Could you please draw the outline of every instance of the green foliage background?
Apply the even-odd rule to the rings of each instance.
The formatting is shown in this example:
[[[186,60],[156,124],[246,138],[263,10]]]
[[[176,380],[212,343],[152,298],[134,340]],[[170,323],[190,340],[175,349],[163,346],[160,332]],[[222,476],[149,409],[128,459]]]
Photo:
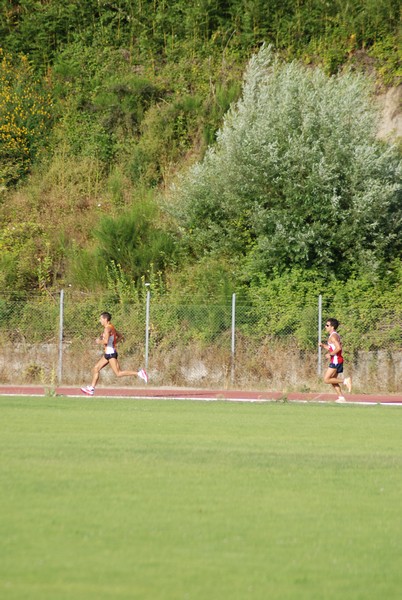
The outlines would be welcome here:
[[[7,150],[3,139],[0,172],[0,286],[18,298],[70,285],[74,289],[138,296],[146,277],[154,282],[156,293],[176,298],[200,296],[224,302],[234,290],[249,303],[276,289],[278,298],[287,291],[287,279],[293,280],[292,295],[305,297],[307,287],[315,297],[328,271],[302,261],[277,274],[253,244],[255,237],[248,225],[247,206],[232,224],[239,250],[222,246],[210,254],[208,244],[188,245],[185,221],[176,221],[172,207],[177,201],[174,185],[178,176],[204,157],[207,149],[213,147],[227,111],[239,98],[246,64],[262,43],[270,44],[279,57],[288,63],[296,59],[309,69],[320,67],[327,77],[350,69],[370,75],[378,87],[398,83],[401,77],[400,8],[394,0],[362,0],[323,2],[319,0],[243,0],[187,2],[183,0],[92,0],[0,1],[0,32],[3,72],[16,86],[20,80],[29,93],[15,123],[24,128],[24,141]],[[401,271],[399,246],[384,254],[372,277],[354,259],[352,240],[348,268],[336,272],[330,284],[359,300],[362,295],[352,292],[363,287],[369,297],[396,298]],[[6,78],[1,81],[0,132],[5,131],[18,107],[8,101]],[[249,256],[240,264],[237,254]]]

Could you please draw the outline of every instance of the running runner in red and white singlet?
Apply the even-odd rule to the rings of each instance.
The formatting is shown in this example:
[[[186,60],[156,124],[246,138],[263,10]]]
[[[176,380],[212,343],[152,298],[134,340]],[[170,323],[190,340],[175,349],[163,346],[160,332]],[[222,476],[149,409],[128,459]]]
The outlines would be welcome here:
[[[119,340],[124,339],[122,335],[118,333],[111,321],[111,316],[109,312],[105,312],[100,315],[99,320],[104,329],[102,334],[96,340],[96,344],[102,344],[104,353],[103,356],[94,367],[92,372],[93,374],[91,384],[80,389],[85,394],[92,396],[94,395],[96,385],[99,379],[100,371],[109,364],[117,377],[136,376],[148,383],[148,375],[143,367],[138,371],[122,371],[119,364],[116,344]]]
[[[111,323],[107,323],[104,329],[102,336],[102,340],[104,343],[104,357],[108,359],[113,358],[117,358],[117,349],[116,344],[119,339],[121,339],[121,335],[117,331],[115,327]]]
[[[343,364],[344,361],[342,353],[342,346],[341,339],[338,333],[334,330],[330,335],[328,341],[328,348],[330,356],[331,356],[330,361],[330,367],[333,368]],[[338,373],[344,370],[341,371],[338,370]]]
[[[319,345],[327,350],[326,358],[329,360],[329,364],[324,376],[324,383],[331,384],[338,395],[336,402],[346,402],[341,390],[341,385],[345,385],[350,393],[351,389],[351,378],[349,377],[344,380],[337,377],[343,372],[344,361],[342,351],[342,345],[340,337],[337,331],[339,324],[336,318],[329,318],[326,322],[325,327],[329,335],[328,342],[326,343],[320,343]]]

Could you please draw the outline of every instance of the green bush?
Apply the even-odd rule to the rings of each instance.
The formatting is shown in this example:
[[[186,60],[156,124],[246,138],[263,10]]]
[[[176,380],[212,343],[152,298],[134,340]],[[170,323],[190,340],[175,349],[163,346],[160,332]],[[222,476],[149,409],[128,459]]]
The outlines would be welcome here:
[[[354,276],[346,282],[339,281],[334,277],[323,278],[322,274],[318,272],[293,269],[280,274],[276,273],[269,277],[261,276],[259,280],[252,283],[248,291],[250,302],[250,308],[241,325],[243,331],[251,335],[285,337],[292,335],[301,348],[312,348],[316,345],[317,333],[318,297],[322,295],[322,318],[336,317],[343,326],[340,330],[348,352],[352,354],[358,350],[374,350],[379,348],[400,349],[400,338],[402,323],[402,287],[396,283],[401,280],[401,261],[395,261],[386,277],[378,278],[375,274]]]
[[[136,294],[135,289],[143,285],[143,278],[148,278],[153,273],[163,272],[174,260],[176,249],[174,239],[170,233],[158,224],[158,210],[151,197],[142,197],[135,201],[131,208],[125,209],[113,216],[102,216],[92,232],[96,243],[93,249],[82,252],[74,251],[71,257],[70,270],[73,284],[88,290],[101,287],[117,292],[117,297],[130,296],[130,288],[132,294]]]
[[[173,240],[169,233],[155,225],[157,212],[156,207],[145,199],[135,203],[131,209],[114,217],[103,217],[94,232],[98,245],[97,251],[105,266],[113,263],[121,268],[133,281],[137,281],[148,272],[152,263],[156,270],[163,270],[171,260],[175,249]]]
[[[374,57],[376,61],[376,66],[379,74],[383,82],[387,85],[392,84],[396,81],[399,83],[402,76],[402,45],[391,35],[387,35],[382,38],[377,40],[370,49],[369,52],[370,56]]]
[[[307,69],[297,62],[283,63],[264,46],[251,60],[246,74],[242,97],[226,116],[216,144],[182,181],[176,212],[190,249],[201,258],[206,252],[238,256],[243,262],[248,278],[291,268],[314,269],[346,279],[356,270],[384,270],[389,261],[398,256],[402,248],[400,177],[401,162],[395,147],[383,145],[375,138],[377,114],[372,100],[370,83],[365,77],[349,73],[329,78],[320,69]]]
[[[179,304],[188,303],[200,305],[204,305],[208,303],[221,304],[225,305],[230,303],[232,295],[236,290],[237,273],[235,265],[229,261],[222,258],[211,256],[206,256],[195,263],[190,262],[183,265],[184,259],[179,262],[179,267],[169,272],[167,280],[167,286],[169,297],[174,304]]]
[[[51,89],[46,81],[37,77],[26,56],[22,55],[16,56],[3,51],[0,46],[0,188],[15,184],[29,172],[34,161],[41,150],[45,147],[52,124],[52,102]]]
[[[52,279],[52,266],[49,254],[49,245],[42,226],[32,221],[22,220],[18,223],[5,223],[0,233],[0,284],[3,289],[17,291],[44,289],[49,285]]]

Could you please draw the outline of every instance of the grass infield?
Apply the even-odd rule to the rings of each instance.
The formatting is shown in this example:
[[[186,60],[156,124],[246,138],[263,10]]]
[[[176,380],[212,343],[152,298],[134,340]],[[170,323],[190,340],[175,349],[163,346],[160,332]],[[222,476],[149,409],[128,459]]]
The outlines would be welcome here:
[[[109,599],[174,600],[399,599],[402,585],[401,518],[402,478],[402,410],[397,407],[267,403],[263,404],[217,402],[1,397],[0,402],[0,595],[3,600],[98,600]]]

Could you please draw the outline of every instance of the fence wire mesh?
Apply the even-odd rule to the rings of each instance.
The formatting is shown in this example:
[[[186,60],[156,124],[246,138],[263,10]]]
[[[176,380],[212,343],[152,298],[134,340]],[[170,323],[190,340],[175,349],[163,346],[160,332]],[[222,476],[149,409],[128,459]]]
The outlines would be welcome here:
[[[115,327],[125,335],[124,340],[119,346],[119,358],[122,368],[138,369],[147,363],[151,386],[230,387],[248,389],[315,391],[326,390],[321,375],[326,366],[326,359],[318,353],[318,336],[325,336],[318,323],[318,304],[292,310],[285,306],[217,305],[174,304],[151,298],[149,309],[149,328],[146,332],[146,310],[145,301],[123,303],[109,300],[106,309],[112,314]],[[56,295],[18,300],[0,297],[0,327],[3,343],[0,348],[0,383],[17,384],[32,383],[55,387],[59,384],[78,385],[89,382],[92,367],[100,356],[100,348],[93,342],[100,332],[99,315],[105,308],[105,302],[95,296]],[[341,323],[340,332],[343,341],[346,371],[353,376],[356,391],[400,392],[402,385],[402,312],[373,307],[365,313],[349,308],[344,314],[335,314]],[[121,385],[136,386],[142,384],[131,378],[116,379],[110,369],[103,369],[100,381],[102,385]],[[323,318],[334,315],[327,301]]]

